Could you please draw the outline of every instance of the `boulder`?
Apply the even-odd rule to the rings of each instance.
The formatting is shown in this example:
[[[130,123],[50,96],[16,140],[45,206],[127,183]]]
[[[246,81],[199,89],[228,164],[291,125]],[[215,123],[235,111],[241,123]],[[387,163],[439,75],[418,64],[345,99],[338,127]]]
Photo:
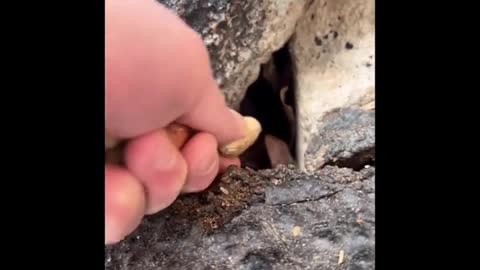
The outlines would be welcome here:
[[[105,270],[196,269],[328,269],[374,269],[375,251],[375,174],[374,167],[368,167],[359,171],[333,166],[327,166],[313,174],[301,172],[293,168],[278,166],[277,168],[259,171],[232,168],[204,193],[183,196],[165,211],[145,219],[139,229],[119,244],[107,248],[105,255]]]

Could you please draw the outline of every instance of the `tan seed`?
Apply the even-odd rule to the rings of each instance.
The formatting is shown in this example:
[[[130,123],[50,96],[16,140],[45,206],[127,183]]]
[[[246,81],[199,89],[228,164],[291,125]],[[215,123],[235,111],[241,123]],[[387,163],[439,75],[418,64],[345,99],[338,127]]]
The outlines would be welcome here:
[[[241,139],[220,147],[219,151],[223,156],[228,157],[237,157],[241,155],[246,150],[255,143],[262,130],[262,128],[260,124],[255,118],[246,116],[244,117],[246,129],[246,133],[245,137]]]

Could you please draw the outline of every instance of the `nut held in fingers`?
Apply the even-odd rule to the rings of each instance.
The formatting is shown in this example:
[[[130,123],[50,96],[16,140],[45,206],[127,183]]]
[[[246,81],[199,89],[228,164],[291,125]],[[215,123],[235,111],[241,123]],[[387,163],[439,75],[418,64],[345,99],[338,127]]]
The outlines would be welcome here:
[[[241,139],[228,144],[224,145],[220,147],[219,151],[223,156],[228,157],[237,157],[254,144],[261,132],[262,128],[259,122],[255,118],[246,116],[244,117],[246,128],[245,137]]]
[[[238,157],[254,144],[258,138],[262,130],[260,123],[255,118],[246,116],[244,117],[245,127],[245,137],[231,143],[219,147],[219,153],[225,157]],[[192,129],[183,125],[175,123],[173,123],[166,127],[166,131],[168,136],[174,145],[180,150],[186,142],[194,133]],[[107,163],[114,163],[116,164],[122,161],[123,157],[123,149],[118,147],[118,141],[111,138],[110,136],[106,135],[105,139],[106,149],[106,159]]]
[[[167,125],[166,131],[169,138],[175,146],[179,149],[181,149],[189,138],[193,135],[193,131],[189,128],[183,125],[175,123],[173,123],[168,126]]]

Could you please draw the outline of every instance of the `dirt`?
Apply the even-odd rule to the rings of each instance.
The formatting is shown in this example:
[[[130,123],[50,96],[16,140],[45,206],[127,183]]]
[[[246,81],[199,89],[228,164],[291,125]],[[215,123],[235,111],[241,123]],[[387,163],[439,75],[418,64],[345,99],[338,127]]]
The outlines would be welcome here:
[[[242,210],[247,208],[251,204],[257,202],[262,202],[264,199],[264,187],[268,179],[258,174],[254,174],[252,170],[246,169],[240,169],[232,166],[204,192],[197,194],[184,195],[181,199],[176,201],[170,208],[173,214],[180,219],[173,219],[168,227],[178,227],[179,224],[175,224],[176,221],[181,221],[184,219],[198,220],[205,233],[209,233],[227,223]],[[244,179],[249,179],[249,181],[244,181]]]

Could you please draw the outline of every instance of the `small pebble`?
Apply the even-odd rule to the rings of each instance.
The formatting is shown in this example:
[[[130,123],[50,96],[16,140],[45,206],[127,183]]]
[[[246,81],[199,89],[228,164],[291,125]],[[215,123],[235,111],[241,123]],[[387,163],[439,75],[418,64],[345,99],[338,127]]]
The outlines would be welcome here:
[[[272,178],[272,183],[275,185],[277,185],[281,183],[282,182],[278,179],[274,178],[273,180]]]
[[[229,191],[226,189],[222,187],[220,187],[220,189],[225,195],[229,195]]]
[[[292,230],[292,233],[294,237],[297,237],[301,235],[301,227],[297,226],[294,226]]]
[[[345,253],[344,255],[344,250],[340,250],[339,255],[338,263],[339,265],[343,263],[344,261],[344,257]]]

